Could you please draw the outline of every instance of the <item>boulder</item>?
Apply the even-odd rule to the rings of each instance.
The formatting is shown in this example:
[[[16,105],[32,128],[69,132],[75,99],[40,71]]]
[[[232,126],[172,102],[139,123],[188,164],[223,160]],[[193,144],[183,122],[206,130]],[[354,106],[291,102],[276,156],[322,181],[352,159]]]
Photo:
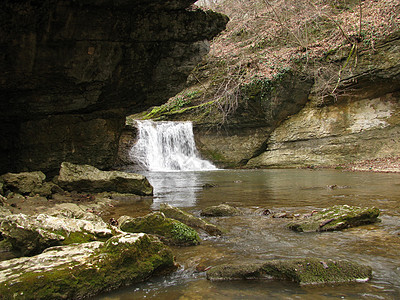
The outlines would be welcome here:
[[[300,232],[331,231],[339,230],[362,225],[374,223],[379,221],[378,217],[380,213],[379,209],[374,207],[370,208],[353,207],[346,205],[339,205],[324,209],[322,211],[314,213],[303,219],[291,222],[288,226],[292,230]]]
[[[80,219],[76,219],[61,217],[56,217],[44,214],[40,214],[35,216],[30,216],[23,214],[7,215],[2,221],[0,227],[0,231],[4,238],[12,244],[14,250],[25,256],[30,255],[34,255],[40,253],[45,249],[53,246],[87,242],[97,240],[103,240],[112,236],[112,231],[103,220],[91,221]]]
[[[148,181],[147,178],[142,175],[117,171],[102,171],[90,165],[79,165],[67,162],[62,162],[59,174],[57,181],[62,188],[71,191],[75,190],[80,191],[96,193],[111,191],[122,193],[129,193],[141,195],[153,195],[153,188]]]
[[[0,179],[3,183],[3,189],[22,194],[28,194],[34,192],[34,190],[40,188],[44,182],[46,178],[45,174],[39,171],[34,172],[11,173],[7,173],[1,176]]]
[[[166,217],[174,219],[179,221],[191,227],[201,229],[212,235],[222,235],[221,231],[218,227],[192,215],[166,203],[162,203],[160,206],[160,210]]]
[[[187,246],[192,245],[196,245],[200,243],[200,238],[195,230],[188,226],[174,219],[166,218],[164,214],[160,212],[155,212],[142,217],[135,218],[127,216],[123,216],[118,219],[121,231],[137,233],[142,232],[157,235],[163,241],[169,244],[174,245]]]
[[[51,248],[37,256],[12,259],[0,263],[0,295],[6,299],[80,299],[90,297],[102,292],[111,290],[144,280],[156,273],[170,272],[176,269],[173,256],[170,249],[168,248],[156,238],[142,233],[137,234],[124,234],[112,237],[106,242],[95,241],[87,243],[62,246]]]
[[[325,260],[314,258],[305,258],[302,259],[273,260],[258,264],[243,264],[233,265],[227,264],[214,267],[207,272],[207,279],[215,281],[218,280],[236,280],[259,279],[276,279],[293,281],[302,285],[325,284],[329,284],[351,282],[364,282],[369,280],[372,275],[372,271],[370,267],[357,264],[352,262],[342,261]]]
[[[226,204],[219,204],[221,205],[208,207],[202,210],[201,215],[204,216],[218,217],[229,216],[233,216],[240,215],[242,214],[240,210],[236,208]]]

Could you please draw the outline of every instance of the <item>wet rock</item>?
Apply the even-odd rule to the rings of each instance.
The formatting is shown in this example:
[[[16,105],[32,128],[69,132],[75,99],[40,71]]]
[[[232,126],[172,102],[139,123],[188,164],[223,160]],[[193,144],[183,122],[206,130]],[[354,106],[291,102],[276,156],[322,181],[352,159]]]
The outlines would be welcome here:
[[[0,179],[3,183],[3,188],[12,192],[23,194],[28,194],[32,192],[36,189],[41,187],[44,182],[46,178],[45,174],[39,171],[35,172],[31,172],[13,173],[7,173],[1,176]]]
[[[163,213],[159,212],[155,212],[142,217],[135,218],[127,216],[123,216],[118,219],[119,226],[122,231],[135,233],[142,232],[159,236],[161,240],[169,244],[183,246],[196,245],[200,243],[200,238],[195,230],[179,221],[165,217]]]
[[[314,213],[310,216],[300,220],[292,222],[287,226],[292,230],[300,232],[329,231],[341,230],[344,229],[372,223],[379,221],[378,217],[380,213],[379,209],[374,207],[370,208],[353,207],[346,205],[339,205],[324,209],[322,211]]]
[[[64,192],[63,189],[54,183],[52,182],[44,182],[43,184],[37,187],[33,190],[31,194],[37,195],[49,198],[55,193],[62,193]]]
[[[328,284],[351,282],[364,282],[369,280],[372,275],[372,271],[370,267],[357,264],[352,262],[342,261],[323,260],[315,258],[305,258],[303,259],[273,260],[258,264],[223,265],[217,266],[207,272],[207,279],[212,280],[236,280],[259,279],[276,279],[293,281],[303,285],[323,284],[330,283]]]
[[[201,215],[204,216],[218,217],[229,216],[235,216],[240,215],[242,214],[240,210],[236,208],[226,204],[219,204],[221,205],[208,207],[202,210]]]
[[[1,222],[0,229],[2,236],[12,244],[14,250],[19,252],[24,256],[37,254],[41,252],[45,249],[54,246],[75,243],[81,243],[108,238],[112,235],[112,231],[103,220],[91,221],[80,219],[76,219],[61,217],[56,217],[44,214],[40,214],[35,216],[30,216],[23,214],[7,215]]]
[[[66,162],[62,162],[60,172],[57,181],[62,188],[70,191],[74,190],[86,192],[103,192],[112,191],[120,193],[129,193],[141,195],[153,195],[153,188],[148,181],[147,178],[142,175],[117,171],[102,171],[92,166],[86,165],[79,165]]]
[[[215,184],[206,183],[202,185],[202,188],[205,189],[213,188],[219,186]]]
[[[327,188],[329,189],[333,189],[331,190],[336,189],[346,189],[350,187],[348,186],[342,186],[334,184],[335,185],[328,185]]]
[[[171,272],[176,269],[173,256],[170,249],[168,248],[156,238],[142,233],[137,234],[125,234],[116,236],[103,243],[98,241],[51,248],[37,256],[12,259],[4,262],[0,262],[0,295],[6,299],[20,298],[25,299],[80,299],[90,297],[102,292],[111,290],[134,283],[142,281],[154,274]]]
[[[221,230],[214,225],[207,222],[200,218],[198,218],[192,215],[177,208],[165,203],[160,204],[160,210],[166,217],[174,219],[179,221],[191,227],[198,228],[203,230],[212,235],[222,235]]]
[[[258,211],[257,209],[257,214],[267,216],[273,214],[273,212],[269,209],[259,209]]]
[[[2,220],[2,219],[6,217],[7,216],[12,214],[11,211],[3,206],[0,206],[0,225]]]
[[[288,218],[288,214],[285,212],[279,212],[281,213],[277,213],[273,214],[273,218]]]

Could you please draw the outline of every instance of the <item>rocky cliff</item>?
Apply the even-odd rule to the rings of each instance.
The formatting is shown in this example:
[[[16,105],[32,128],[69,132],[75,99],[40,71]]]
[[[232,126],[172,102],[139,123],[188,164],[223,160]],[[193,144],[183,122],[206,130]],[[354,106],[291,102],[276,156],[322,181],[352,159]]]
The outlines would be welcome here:
[[[341,92],[336,99],[332,99],[326,103],[320,103],[312,93],[308,103],[299,113],[292,116],[275,129],[267,140],[266,151],[248,162],[246,167],[294,167],[317,166],[332,166],[351,163],[366,160],[400,156],[400,31],[379,42],[375,48],[357,52],[357,61],[352,69],[347,71],[343,76],[341,84]],[[336,53],[327,59],[334,64],[342,64],[348,56],[349,49],[343,53]]]
[[[297,69],[286,70],[272,79],[256,79],[241,85],[237,95],[234,111],[228,114],[227,102],[210,101],[200,105],[191,106],[186,93],[181,95],[188,104],[181,108],[169,107],[165,110],[159,109],[141,116],[172,120],[190,120],[194,121],[197,145],[203,156],[224,167],[269,168],[322,166],[334,166],[364,160],[400,156],[400,32],[397,31],[376,43],[373,49],[359,44],[348,45],[329,52],[319,62],[324,73],[319,78],[313,77],[313,69],[306,64],[300,63]],[[319,93],[322,87],[321,78],[330,76],[333,72],[342,76],[336,87],[337,93],[321,98]],[[206,68],[194,75],[202,80],[201,74],[209,72]],[[198,85],[194,87],[200,89]]]
[[[115,160],[120,134],[125,122],[125,116],[164,102],[182,88],[189,73],[209,49],[208,41],[225,28],[227,17],[216,13],[192,8],[193,0],[148,1],[144,0],[99,0],[66,1],[58,0],[34,1],[5,1],[0,4],[0,99],[0,173],[8,171],[37,170],[51,171],[58,168],[61,161],[66,160],[77,163],[86,163],[102,168],[111,167]]]

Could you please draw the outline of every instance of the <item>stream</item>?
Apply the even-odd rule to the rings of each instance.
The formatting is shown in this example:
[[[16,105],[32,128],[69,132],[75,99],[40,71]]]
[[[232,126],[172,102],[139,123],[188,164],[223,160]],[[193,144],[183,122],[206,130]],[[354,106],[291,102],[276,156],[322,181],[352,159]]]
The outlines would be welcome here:
[[[211,237],[202,233],[202,245],[190,247],[172,247],[181,268],[171,276],[152,278],[147,282],[102,295],[96,298],[105,300],[128,299],[282,299],[400,299],[400,174],[393,174],[353,172],[343,172],[339,170],[217,170],[198,172],[157,172],[143,171],[155,189],[154,200],[119,206],[120,214],[136,209],[140,213],[158,209],[160,203],[165,202],[197,215],[204,207],[226,203],[241,208],[245,214],[241,216],[206,219],[221,228],[224,232],[223,237]],[[205,277],[205,273],[197,269],[225,263],[252,263],[274,258],[318,257],[322,259],[344,259],[371,266],[373,270],[373,280],[363,283],[302,287],[291,282],[273,281],[254,281],[210,282]],[[273,212],[304,213],[340,204],[359,206],[376,206],[381,210],[380,223],[345,230],[341,232],[295,233],[284,227],[291,220],[286,218],[276,218],[260,214],[263,210],[268,209]],[[213,184],[212,188],[202,188],[206,184]]]

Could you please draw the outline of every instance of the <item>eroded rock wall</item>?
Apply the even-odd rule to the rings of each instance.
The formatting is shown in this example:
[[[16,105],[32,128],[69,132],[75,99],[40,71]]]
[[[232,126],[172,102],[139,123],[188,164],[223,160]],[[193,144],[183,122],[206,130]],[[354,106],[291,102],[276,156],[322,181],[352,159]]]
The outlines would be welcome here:
[[[351,70],[347,70],[341,85],[342,92],[337,98],[327,103],[320,103],[311,95],[309,102],[298,114],[292,116],[274,131],[268,139],[266,151],[248,162],[247,167],[290,167],[331,166],[350,163],[365,160],[400,156],[400,38],[399,31],[382,42],[372,49],[358,53],[358,59],[356,65]]]
[[[77,163],[88,163],[104,169],[112,166],[116,158],[119,138],[127,115],[164,102],[181,89],[190,71],[208,51],[208,41],[225,28],[227,18],[219,14],[189,8],[196,1],[188,0],[154,1],[139,0],[97,1],[92,0],[76,1],[49,0],[43,1],[7,1],[2,2],[0,9],[0,66],[2,70],[0,77],[0,173],[8,171],[37,170],[51,171],[58,168],[61,161],[67,160]]]
[[[340,84],[336,88],[335,94],[322,99],[319,93],[322,83],[313,76],[313,69],[305,64],[302,73],[289,72],[272,81],[259,81],[243,86],[241,99],[235,112],[230,115],[223,126],[218,126],[219,116],[214,114],[192,113],[188,115],[176,114],[179,118],[187,118],[194,121],[197,146],[204,156],[223,167],[274,168],[321,166],[332,166],[366,160],[400,156],[400,32],[397,32],[376,44],[374,48],[366,48],[360,43],[351,50],[352,46],[343,47],[327,55],[323,60],[316,62],[335,75],[341,70]],[[329,88],[334,89],[336,82]]]

